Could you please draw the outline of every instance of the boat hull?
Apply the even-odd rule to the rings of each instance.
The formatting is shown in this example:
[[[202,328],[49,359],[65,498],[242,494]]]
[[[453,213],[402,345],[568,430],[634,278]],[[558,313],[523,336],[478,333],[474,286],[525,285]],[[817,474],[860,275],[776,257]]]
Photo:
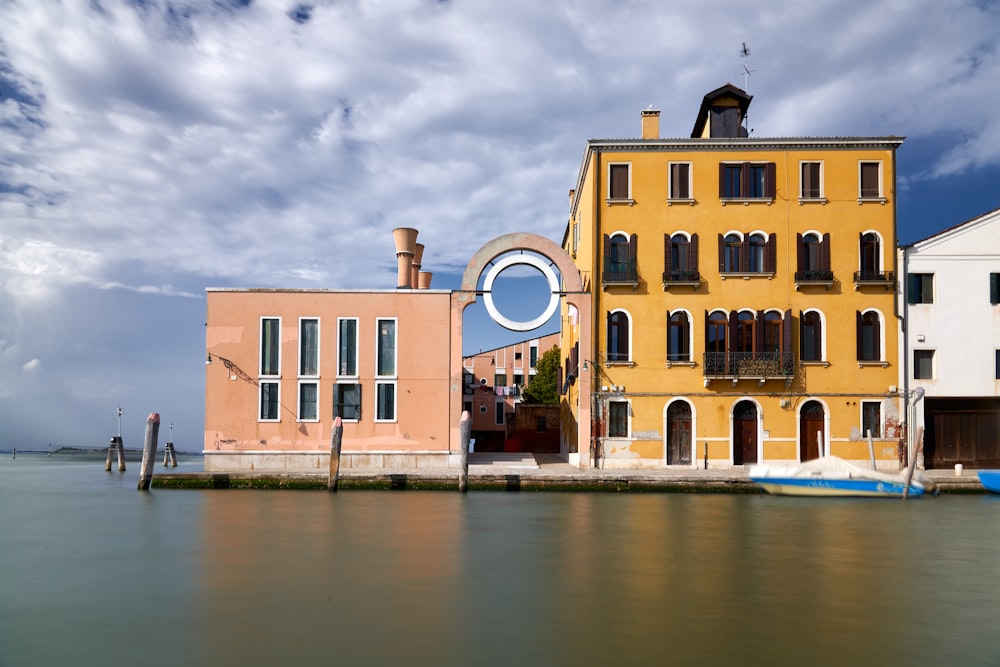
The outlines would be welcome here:
[[[886,497],[901,498],[905,493],[909,496],[921,496],[925,490],[919,486],[910,485],[907,493],[905,484],[866,480],[825,480],[786,478],[773,478],[763,479],[750,477],[754,482],[768,493],[776,495],[822,497]]]
[[[986,490],[993,493],[1000,493],[1000,470],[979,470],[978,475],[981,483]]]

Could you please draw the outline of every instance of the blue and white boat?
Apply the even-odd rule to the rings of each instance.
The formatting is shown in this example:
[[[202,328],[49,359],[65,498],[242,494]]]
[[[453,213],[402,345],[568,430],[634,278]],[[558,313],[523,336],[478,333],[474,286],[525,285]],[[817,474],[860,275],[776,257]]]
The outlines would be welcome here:
[[[838,457],[827,456],[800,463],[774,464],[760,464],[752,466],[749,472],[750,479],[769,493],[779,495],[837,497],[888,497],[919,496],[927,492],[933,492],[933,483],[919,471],[913,471],[911,479],[907,480],[908,471],[884,472],[858,466]]]
[[[1000,493],[1000,470],[979,470],[978,473],[979,478],[982,485],[987,491],[994,493]]]

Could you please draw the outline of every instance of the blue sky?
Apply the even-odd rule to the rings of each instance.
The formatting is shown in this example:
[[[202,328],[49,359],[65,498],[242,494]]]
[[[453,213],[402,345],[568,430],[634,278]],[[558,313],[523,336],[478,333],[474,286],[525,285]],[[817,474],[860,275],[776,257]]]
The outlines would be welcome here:
[[[660,108],[662,137],[688,137],[703,94],[725,83],[744,84],[741,44],[750,46],[750,124],[754,136],[907,136],[898,156],[900,241],[909,243],[1000,206],[1000,86],[1000,8],[993,2],[907,0],[733,2],[605,0],[562,1],[286,0],[66,0],[61,3],[9,0],[0,6],[0,325],[0,446],[103,445],[117,430],[117,405],[122,405],[125,445],[140,445],[147,413],[160,412],[180,449],[200,450],[203,427],[205,287],[394,288],[393,227],[416,226],[436,288],[455,288],[472,253],[496,235],[527,229],[560,242],[586,139],[638,136],[640,109]],[[467,322],[466,351],[495,347],[511,340],[474,313]],[[517,317],[521,299],[513,297],[507,315]],[[517,293],[518,280],[498,282]]]

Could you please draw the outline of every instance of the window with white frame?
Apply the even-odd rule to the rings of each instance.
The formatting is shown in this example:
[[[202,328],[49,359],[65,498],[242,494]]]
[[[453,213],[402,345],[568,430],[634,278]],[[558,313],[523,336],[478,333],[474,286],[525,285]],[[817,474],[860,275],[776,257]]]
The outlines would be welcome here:
[[[396,318],[386,319],[377,319],[376,374],[380,377],[396,377]]]
[[[630,163],[610,163],[608,166],[608,200],[628,201],[631,200],[631,188],[630,167]]]
[[[612,362],[627,362],[631,360],[630,349],[630,330],[628,313],[622,311],[614,311],[607,314],[607,361]]]
[[[300,318],[299,323],[299,369],[298,373],[300,377],[316,377],[319,373],[319,318]]]
[[[358,373],[357,363],[358,351],[358,318],[338,318],[338,358],[337,373],[338,377],[357,377]]]
[[[375,421],[380,422],[396,421],[396,382],[376,381],[376,414]]]
[[[672,162],[669,164],[668,187],[668,199],[672,201],[690,201],[693,199],[692,192],[691,162]]]
[[[624,438],[628,437],[629,431],[629,401],[615,400],[608,401],[608,437],[613,438]]]
[[[880,200],[884,197],[882,187],[882,165],[881,161],[863,161],[859,163],[859,200]]]
[[[817,362],[823,360],[823,333],[822,316],[818,311],[811,310],[800,313],[800,359],[805,362]]]
[[[260,381],[259,388],[259,406],[258,419],[261,421],[279,421],[280,387],[280,383],[275,381]]]
[[[687,312],[679,310],[668,314],[668,341],[667,362],[691,362],[691,320]]]
[[[877,311],[867,311],[863,313],[859,311],[857,315],[857,360],[864,362],[882,361],[881,338],[881,317]]]
[[[280,335],[281,319],[274,317],[262,317],[261,322],[260,347],[260,375],[264,377],[280,377]]]
[[[820,200],[824,198],[823,178],[823,163],[818,161],[804,161],[800,163],[800,192],[799,196],[800,200]]]
[[[361,416],[361,403],[362,385],[357,383],[336,383],[333,387],[333,417],[339,417],[344,421],[348,421],[355,422],[360,420]]]
[[[913,356],[914,379],[925,379],[929,380],[934,378],[934,350],[919,349],[914,351]]]
[[[318,382],[314,381],[300,381],[298,385],[298,421],[318,421]]]

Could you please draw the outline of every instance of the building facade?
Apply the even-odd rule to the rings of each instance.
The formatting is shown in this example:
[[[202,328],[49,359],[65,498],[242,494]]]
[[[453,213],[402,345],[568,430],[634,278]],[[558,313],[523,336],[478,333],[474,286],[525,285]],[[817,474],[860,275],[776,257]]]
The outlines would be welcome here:
[[[899,249],[904,276],[900,283],[899,298],[905,314],[902,353],[900,360],[901,382],[908,390],[914,427],[922,431],[924,462],[927,468],[951,467],[958,464],[974,468],[1000,468],[1000,208]]]
[[[897,468],[902,458],[895,263],[896,215],[895,156],[901,137],[821,138],[749,138],[743,124],[752,98],[729,84],[705,96],[689,139],[660,139],[658,111],[642,111],[640,139],[589,140],[570,202],[570,214],[563,243],[592,295],[592,320],[585,324],[571,308],[565,309],[561,348],[569,352],[565,375],[576,380],[565,388],[563,431],[568,451],[589,431],[590,451],[576,453],[603,467],[730,466],[757,462],[800,461],[828,452],[851,460],[869,461],[868,431],[879,468]],[[594,333],[589,346],[578,335],[586,324]]]

